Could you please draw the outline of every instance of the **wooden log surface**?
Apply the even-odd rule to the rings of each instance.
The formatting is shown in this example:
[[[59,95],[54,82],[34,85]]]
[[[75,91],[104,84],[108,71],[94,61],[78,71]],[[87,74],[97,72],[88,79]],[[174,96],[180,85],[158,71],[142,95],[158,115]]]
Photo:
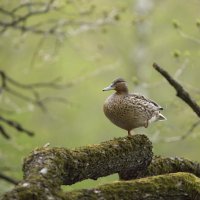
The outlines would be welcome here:
[[[24,175],[24,180],[19,183],[12,191],[6,193],[2,198],[3,200],[10,199],[8,200],[38,199],[44,199],[49,198],[58,199],[62,198],[60,187],[62,185],[69,185],[85,179],[96,179],[100,177],[120,172],[121,171],[130,168],[136,172],[145,169],[151,161],[153,153],[152,152],[152,145],[148,138],[144,135],[133,135],[135,136],[118,138],[95,145],[88,146],[71,150],[64,148],[50,148],[46,147],[35,149],[24,161],[23,169]]]

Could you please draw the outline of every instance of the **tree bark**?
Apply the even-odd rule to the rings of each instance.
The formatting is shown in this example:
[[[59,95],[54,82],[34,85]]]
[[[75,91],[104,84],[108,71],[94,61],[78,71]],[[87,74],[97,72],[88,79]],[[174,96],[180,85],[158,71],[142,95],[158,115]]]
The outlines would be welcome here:
[[[13,190],[5,194],[2,198],[2,200],[17,200],[38,199],[36,200],[45,199],[63,199],[63,194],[60,190],[60,185],[69,185],[85,179],[95,179],[122,171],[130,168],[136,172],[145,169],[151,161],[153,153],[152,152],[152,145],[148,138],[144,135],[135,135],[130,137],[119,138],[96,145],[93,145],[72,150],[70,150],[63,148],[49,148],[45,147],[34,150],[24,161],[23,169],[24,175],[24,180],[19,183]]]
[[[6,193],[0,200],[78,200],[102,200],[106,199],[125,200],[139,200],[143,199],[148,200],[192,200],[200,200],[200,178],[196,177],[200,175],[200,164],[181,158],[170,158],[154,157],[152,163],[152,144],[145,135],[135,135],[129,137],[119,138],[96,145],[88,146],[71,150],[63,148],[51,148],[45,147],[34,150],[24,161],[23,169],[24,175],[24,180],[19,183],[12,191]],[[100,177],[109,175],[114,173],[118,173],[121,179],[126,179],[126,181],[121,180],[110,184],[106,184],[92,189],[85,189],[64,193],[60,188],[61,185],[69,185],[85,179],[96,179]]]
[[[200,117],[200,107],[197,103],[183,87],[183,86],[174,79],[172,77],[169,73],[160,66],[158,64],[154,63],[153,62],[153,67],[163,76],[176,91],[177,93],[176,95],[184,101],[187,105],[191,107],[193,111],[197,114],[198,117]]]
[[[180,172],[179,173],[175,173],[162,175],[158,176],[144,178],[128,181],[121,181],[109,184],[103,185],[93,189],[84,189],[75,191],[68,193],[66,193],[64,199],[67,200],[106,200],[110,199],[119,200],[143,200],[141,199],[148,200],[200,200],[200,179],[192,174]]]

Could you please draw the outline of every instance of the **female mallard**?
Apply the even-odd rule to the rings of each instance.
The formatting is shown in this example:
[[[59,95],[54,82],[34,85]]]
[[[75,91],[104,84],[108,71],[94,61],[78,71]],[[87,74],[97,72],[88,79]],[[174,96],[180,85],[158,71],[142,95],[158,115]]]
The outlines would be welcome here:
[[[106,116],[109,120],[119,127],[128,131],[128,135],[131,135],[131,130],[136,128],[139,127],[143,127],[147,128],[149,123],[156,121],[165,120],[166,118],[159,111],[164,109],[163,108],[153,101],[141,95],[137,94],[130,94],[128,91],[127,85],[125,80],[121,78],[118,78],[112,82],[112,84],[102,90],[104,91],[113,90],[117,91],[116,92],[107,98],[104,104],[103,109]]]

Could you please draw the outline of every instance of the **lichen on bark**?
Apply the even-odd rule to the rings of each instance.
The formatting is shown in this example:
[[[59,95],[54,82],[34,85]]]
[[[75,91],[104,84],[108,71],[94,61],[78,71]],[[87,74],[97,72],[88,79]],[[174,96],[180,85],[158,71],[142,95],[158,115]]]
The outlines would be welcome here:
[[[96,145],[92,145],[72,150],[61,148],[46,148],[46,147],[35,149],[24,161],[23,169],[24,175],[24,179],[11,191],[5,194],[2,199],[30,199],[34,197],[34,199],[44,199],[45,196],[56,199],[62,199],[60,188],[61,185],[68,185],[86,179],[96,179],[99,177],[106,176],[114,173],[118,173],[123,170],[131,168],[136,171],[147,168],[152,158],[152,145],[148,138],[144,135],[136,135],[130,137],[118,138]]]
[[[122,200],[143,200],[141,199],[150,200],[192,200],[196,200],[200,199],[200,179],[197,177],[189,173],[179,172],[180,173],[175,173],[149,177],[127,181],[119,181],[114,183],[108,184],[103,185],[96,188],[90,189],[84,189],[71,192],[65,194],[65,200],[105,200],[109,199]]]
[[[6,193],[0,200],[26,200],[30,199],[39,200],[105,200],[109,199],[122,200],[139,200],[143,199],[147,200],[182,199],[186,200],[192,199],[196,200],[200,199],[200,179],[195,176],[200,176],[200,164],[183,158],[170,158],[154,157],[152,161],[152,145],[148,138],[144,135],[135,135],[130,137],[118,138],[100,144],[83,147],[71,150],[64,148],[54,148],[44,147],[35,149],[24,161],[23,167],[24,177],[22,181],[11,191]],[[127,181],[121,180],[110,184],[106,184],[92,189],[85,189],[64,193],[61,189],[60,185],[69,185],[85,179],[96,179],[100,177],[108,175],[118,173],[120,178]]]
[[[105,176],[122,171],[122,170],[131,168],[136,170],[135,171],[146,168],[149,164],[152,158],[152,145],[146,136],[142,135],[134,135],[136,136],[129,137],[119,138],[96,145],[92,145],[71,150],[63,148],[43,148],[37,149],[30,155],[25,159],[23,168],[24,174],[24,179],[31,178],[29,177],[34,176],[41,170],[45,168],[50,172],[42,175],[42,176],[49,180],[48,174],[54,174],[53,183],[57,182],[59,186],[60,184],[68,185],[86,179],[96,179],[99,177]]]

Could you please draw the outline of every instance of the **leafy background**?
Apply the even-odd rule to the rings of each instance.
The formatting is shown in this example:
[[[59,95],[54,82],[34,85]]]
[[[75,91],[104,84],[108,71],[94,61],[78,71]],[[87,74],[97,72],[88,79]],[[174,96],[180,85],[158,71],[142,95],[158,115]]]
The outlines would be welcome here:
[[[47,30],[51,27],[46,21],[61,23],[57,34],[37,34],[29,30],[21,31],[14,27],[9,27],[0,34],[0,69],[14,79],[22,83],[27,84],[38,82],[47,82],[59,77],[59,84],[64,85],[63,89],[44,88],[40,90],[42,98],[48,96],[65,98],[67,102],[60,102],[54,101],[46,103],[47,111],[43,112],[39,107],[5,92],[1,90],[0,99],[1,115],[19,122],[26,128],[35,132],[35,136],[31,138],[8,127],[6,129],[12,137],[9,141],[0,137],[0,171],[18,180],[22,178],[21,168],[24,157],[35,148],[40,147],[49,142],[51,146],[58,146],[71,148],[98,143],[117,137],[122,137],[127,135],[126,131],[120,129],[109,122],[105,117],[102,111],[103,101],[113,92],[102,92],[102,89],[117,77],[123,77],[128,81],[130,91],[142,93],[162,105],[165,109],[163,113],[169,120],[153,124],[147,129],[140,128],[135,132],[147,134],[154,143],[154,153],[165,156],[180,156],[199,161],[199,127],[193,130],[186,139],[174,141],[169,140],[185,134],[198,119],[189,107],[176,97],[175,92],[152,67],[153,62],[157,62],[173,75],[187,89],[197,102],[200,102],[199,77],[200,40],[199,36],[200,18],[199,13],[200,1],[196,0],[187,1],[129,0],[125,1],[115,0],[100,0],[73,0],[69,1],[55,0],[52,5],[59,9],[33,16],[27,20],[26,26],[31,26],[36,23],[42,23],[43,30]],[[95,181],[88,180],[71,186],[62,187],[67,190],[90,187],[118,179],[115,174]],[[4,0],[0,2],[0,7],[9,10],[32,1],[12,1]],[[0,179],[0,194],[10,189],[14,186]],[[1,12],[0,20],[6,22],[11,19]],[[27,9],[20,9],[17,14],[23,14]],[[19,90],[26,95],[29,91]],[[67,25],[63,25],[65,21],[69,21]],[[66,35],[58,34],[63,31]]]

